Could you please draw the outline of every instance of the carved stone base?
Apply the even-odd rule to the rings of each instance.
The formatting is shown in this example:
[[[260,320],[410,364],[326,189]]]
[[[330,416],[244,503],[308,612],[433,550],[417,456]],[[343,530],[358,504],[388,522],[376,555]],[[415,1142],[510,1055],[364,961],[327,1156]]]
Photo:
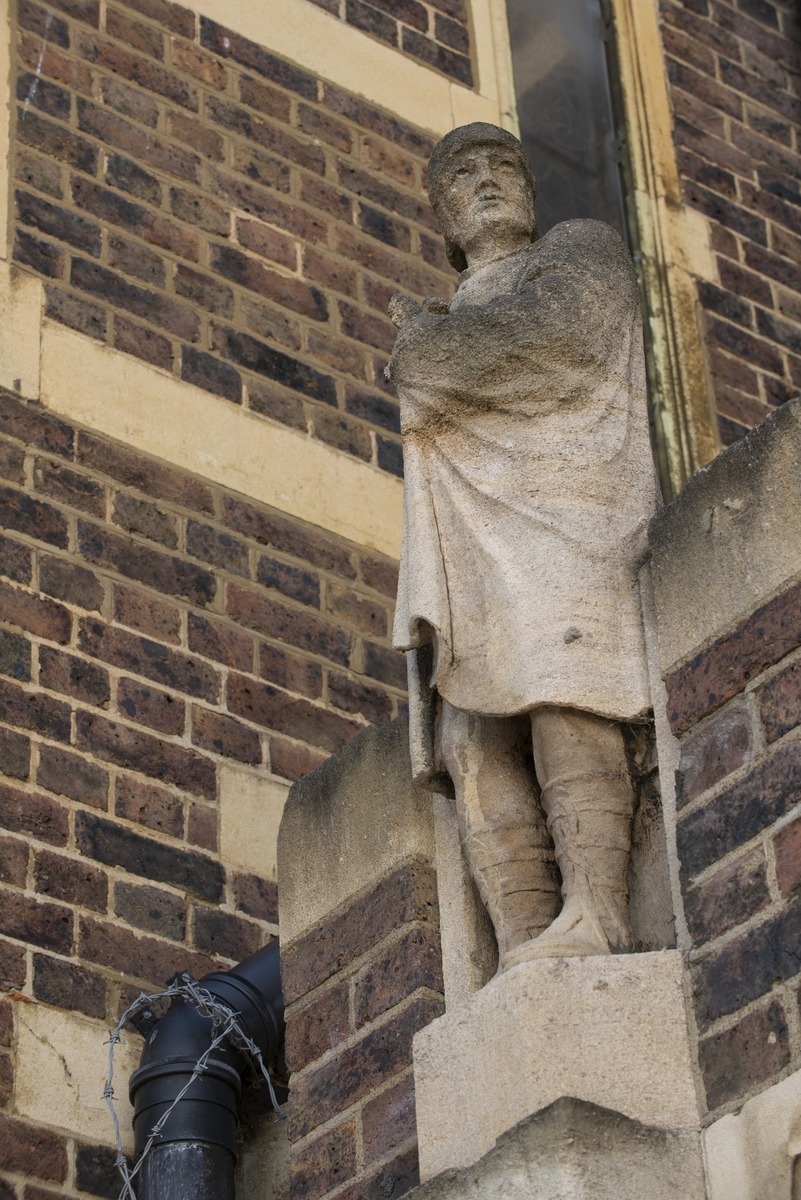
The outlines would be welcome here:
[[[425,1181],[445,1170],[465,1168],[477,1162],[506,1131],[563,1096],[577,1097],[660,1129],[697,1130],[699,1123],[682,986],[682,960],[677,950],[656,953],[538,960],[522,963],[495,979],[414,1036],[414,1068],[421,1179]]]
[[[656,1129],[587,1102],[565,1097],[513,1127],[477,1164],[459,1171],[447,1171],[408,1194],[408,1200],[499,1200],[606,1200],[705,1200],[705,1187],[699,1136],[696,1132]]]

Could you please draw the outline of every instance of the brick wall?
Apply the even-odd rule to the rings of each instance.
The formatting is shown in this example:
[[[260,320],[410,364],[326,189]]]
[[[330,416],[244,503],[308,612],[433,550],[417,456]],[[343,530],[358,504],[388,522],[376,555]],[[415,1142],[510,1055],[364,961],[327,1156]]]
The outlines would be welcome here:
[[[325,1194],[337,1200],[375,1200],[402,1195],[419,1182],[412,1068],[412,1035],[444,1011],[441,956],[435,871],[424,863],[407,863],[291,945],[282,957],[282,974],[287,1005],[287,1060],[292,1074],[289,1110],[291,1148],[291,1194],[294,1200],[313,1200]]]
[[[96,0],[62,0],[46,9],[31,0],[18,0],[15,262],[46,279],[46,315],[224,398],[398,475],[402,473],[398,407],[382,374],[396,332],[385,314],[388,298],[399,289],[423,296],[451,292],[454,281],[423,186],[425,166],[432,138],[179,5],[131,0],[100,6]],[[458,16],[458,0],[442,0]]]
[[[709,364],[722,441],[729,445],[801,387],[801,145],[801,56],[797,7],[793,0],[660,0],[661,26],[675,122],[675,136],[684,200],[709,218],[720,283],[700,282],[697,289],[704,316]]]
[[[709,1113],[737,1106],[751,1091],[763,1089],[789,1069],[801,1067],[801,1031],[799,1027],[801,908],[801,584],[782,593],[667,679],[668,713],[673,729],[682,738],[680,768],[677,776],[678,846],[686,915],[693,946],[691,956],[694,1004],[699,1037],[699,1061]]]
[[[14,999],[0,1004],[0,1043],[13,1043],[13,1012],[27,1002],[54,1005],[111,1023],[131,990],[160,984],[181,968],[201,974],[220,962],[238,961],[277,932],[276,883],[223,861],[217,847],[219,767],[232,762],[294,780],[370,723],[388,721],[403,703],[404,663],[388,646],[395,564],[67,423],[5,392],[0,397],[0,503],[4,512],[0,549],[0,882],[0,981]],[[16,1118],[11,1057],[0,1052],[0,1177],[0,1197],[22,1196],[22,1177],[44,1180],[73,1194],[118,1195],[111,1154]],[[43,1200],[45,1193],[31,1182],[24,1200]]]

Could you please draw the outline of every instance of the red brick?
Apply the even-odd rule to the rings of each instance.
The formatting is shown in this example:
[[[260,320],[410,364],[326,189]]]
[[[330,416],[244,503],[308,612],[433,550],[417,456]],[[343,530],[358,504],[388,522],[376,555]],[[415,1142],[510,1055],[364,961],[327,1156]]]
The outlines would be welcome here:
[[[351,1179],[357,1173],[356,1122],[352,1120],[334,1127],[300,1151],[293,1151],[290,1162],[290,1184],[292,1197],[298,1200],[316,1200],[325,1193]]]
[[[291,105],[290,98],[283,92],[250,77],[238,75],[237,82],[241,101],[261,113],[267,116],[275,118],[285,123],[290,123]]]
[[[83,555],[97,565],[143,583],[161,592],[176,596],[202,606],[210,602],[215,595],[217,582],[212,573],[183,560],[134,542],[105,528],[79,520],[78,531],[79,546]]]
[[[310,1063],[341,1043],[349,1034],[349,1002],[347,986],[340,984],[328,990],[307,1006],[291,1014],[287,1020],[286,1043],[285,1049],[287,1065],[291,1071],[297,1073]]]
[[[89,610],[99,610],[105,599],[105,590],[101,581],[93,572],[75,563],[45,555],[40,555],[39,566],[39,590],[50,596]]]
[[[106,31],[111,37],[124,42],[136,49],[161,61],[164,59],[164,45],[163,36],[160,32],[117,11],[109,9],[106,18]]]
[[[254,953],[259,948],[261,941],[261,930],[257,925],[238,915],[231,914],[209,906],[195,904],[192,908],[192,941],[197,949],[238,962]]]
[[[172,63],[175,68],[187,74],[219,91],[225,91],[227,87],[228,74],[224,66],[213,57],[195,46],[172,40]]]
[[[32,1177],[61,1182],[67,1180],[68,1160],[63,1138],[51,1132],[0,1114],[0,1167],[10,1171],[18,1171]]]
[[[766,868],[763,851],[759,849],[727,866],[698,888],[689,889],[685,895],[685,913],[690,931],[697,946],[719,936],[764,909],[771,901],[766,875]]]
[[[176,973],[176,944],[149,936],[140,936],[118,925],[85,917],[80,919],[79,953],[82,958],[143,981],[161,986]],[[180,968],[191,972],[196,979],[218,966],[209,956],[181,948],[180,955]]]
[[[225,158],[225,147],[223,138],[205,122],[198,120],[184,112],[174,111],[169,114],[167,126],[170,136],[189,145],[205,158],[220,162]]]
[[[122,150],[138,162],[143,162],[172,176],[191,183],[199,183],[201,161],[199,157],[161,139],[148,130],[140,129],[110,112],[83,99],[78,100],[78,124],[82,131],[97,138],[106,145]],[[95,175],[95,163],[89,166],[81,165],[81,158],[87,157],[85,153],[81,154],[81,147],[69,148],[61,155],[88,174]],[[87,143],[81,143],[96,155],[96,150]]]
[[[71,615],[67,609],[51,600],[42,598],[0,581],[0,609],[6,622],[16,625],[37,636],[63,644],[69,641],[71,629]]]
[[[336,232],[336,250],[345,258],[360,265],[384,278],[392,281],[413,294],[421,297],[442,292],[442,278],[419,261],[401,255],[377,242],[358,233],[340,226]]]
[[[398,568],[394,562],[384,561],[363,555],[360,559],[360,571],[363,582],[369,587],[380,592],[394,600],[397,594]]]
[[[678,807],[682,807],[729,774],[751,760],[753,756],[750,716],[744,705],[739,704],[729,707],[716,718],[682,742],[680,763],[677,775]]]
[[[388,1195],[401,1197],[419,1184],[418,1152],[415,1146],[385,1164],[372,1175],[338,1193],[336,1200],[379,1200]]]
[[[29,853],[27,843],[20,839],[1,837],[0,842],[0,881],[16,887],[24,888],[26,884]]]
[[[334,1055],[327,1063],[294,1083],[289,1109],[290,1137],[297,1139],[338,1114],[411,1065],[412,1059],[412,1039],[414,1034],[444,1012],[444,1005],[439,1001],[420,998],[380,1027],[371,1027],[358,1042]]]
[[[668,715],[674,732],[681,733],[742,689],[749,680],[782,658],[801,643],[801,585],[797,585],[757,610],[732,633],[718,640],[688,664],[667,677],[668,701]]]
[[[50,791],[95,808],[106,810],[108,806],[109,777],[107,772],[94,763],[57,747],[41,744],[39,748],[39,760],[36,779],[38,785]]]
[[[317,700],[322,694],[322,669],[320,664],[296,655],[289,651],[266,643],[261,643],[259,647],[259,673],[262,678],[285,689]]]
[[[183,835],[184,821],[183,802],[181,798],[166,790],[147,783],[132,775],[119,775],[116,780],[114,812],[117,816],[140,824],[147,828],[178,838]]]
[[[216,796],[216,774],[214,764],[204,757],[173,743],[164,742],[149,734],[106,719],[90,712],[78,712],[76,722],[78,748],[94,754],[100,759],[165,782],[210,800]]]
[[[316,321],[327,321],[328,311],[323,293],[299,280],[291,279],[270,270],[232,246],[213,245],[210,250],[210,266],[216,271],[236,283]]]
[[[192,844],[211,851],[216,851],[218,847],[217,822],[217,810],[212,807],[193,802],[189,806],[187,825],[187,840]]]
[[[307,338],[307,350],[310,355],[343,374],[349,374],[360,380],[364,380],[366,363],[364,351],[339,338],[315,329],[310,329]]]
[[[778,885],[782,894],[788,896],[801,885],[801,817],[782,828],[773,840]]]
[[[195,113],[199,108],[199,99],[197,89],[179,78],[172,72],[98,36],[79,33],[75,47],[76,53],[88,62],[112,72],[150,92],[155,93]]]
[[[778,1073],[790,1060],[789,1037],[784,1011],[779,1003],[775,1001],[767,1007],[750,1013],[731,1029],[702,1041],[699,1045],[699,1057],[708,1107],[712,1112],[721,1105],[744,1097],[756,1086],[765,1082]]]
[[[430,157],[434,144],[432,139],[414,127],[404,123],[390,114],[373,108],[359,98],[325,83],[324,90],[324,102],[327,107],[366,129],[376,133],[393,143],[426,160]],[[456,3],[462,4],[464,0],[455,0]],[[434,7],[443,7],[441,2]]]
[[[200,273],[178,263],[173,283],[178,294],[210,312],[229,317],[233,317],[234,305],[234,294],[231,288],[221,284],[210,276]]]
[[[294,360],[279,356],[261,356],[257,348],[258,344],[249,339],[236,345],[232,339],[233,351],[229,350],[221,338],[218,348],[225,354],[252,370],[258,371],[291,389],[296,389],[332,405],[336,402],[335,381],[308,370]],[[242,301],[242,313],[246,326],[265,341],[279,343],[292,350],[300,350],[303,342],[303,329],[298,320],[279,306],[256,301],[247,296]]]
[[[32,691],[27,691],[8,680],[0,679],[0,721],[12,726],[37,732],[51,739],[68,743],[70,739],[70,709],[68,705],[51,697]]]
[[[35,889],[39,894],[73,905],[104,913],[108,902],[108,880],[104,872],[83,861],[48,851],[38,851],[35,857]]]
[[[71,954],[73,943],[73,913],[70,908],[52,903],[41,903],[19,892],[2,889],[0,893],[0,931],[10,937],[67,955]]]
[[[62,1009],[77,1010],[91,1017],[102,1018],[106,1016],[106,982],[103,977],[78,965],[43,954],[34,954],[33,994],[39,1000]],[[31,1189],[26,1189],[26,1196]]]
[[[431,868],[418,862],[400,868],[375,886],[371,891],[357,900],[343,913],[322,924],[315,930],[286,948],[282,955],[282,974],[286,1003],[290,1003],[306,994],[376,945],[404,924],[418,921],[436,928],[438,921],[436,877]]]
[[[333,118],[318,108],[305,104],[298,104],[298,125],[304,132],[329,144],[349,155],[353,146],[353,132],[346,124]]]
[[[388,722],[392,717],[392,700],[385,692],[367,686],[336,672],[330,671],[328,678],[328,696],[331,703],[343,711],[361,714],[369,723],[380,724]]]
[[[99,257],[101,246],[101,230],[97,225],[73,213],[68,212],[42,199],[18,190],[15,194],[17,218],[22,224],[36,229],[46,235],[62,241],[95,257]],[[48,244],[39,242],[37,250],[39,261],[31,254],[21,255],[21,261],[27,261],[43,273],[53,277],[62,277],[62,271],[54,266],[48,267],[43,259],[48,250]],[[51,253],[55,253],[54,248],[49,247]]]
[[[303,202],[313,207],[347,225],[351,225],[353,221],[353,201],[351,197],[332,185],[314,177],[303,177],[301,181],[300,197]],[[326,239],[315,239],[322,242]]]
[[[326,609],[333,615],[364,632],[380,637],[387,635],[387,612],[385,607],[378,601],[335,584],[329,584],[326,591]]]
[[[174,33],[190,38],[194,38],[196,18],[193,11],[168,0],[119,0],[124,6],[137,12]]]
[[[185,721],[185,704],[180,698],[130,679],[123,678],[118,682],[117,703],[119,711],[127,718],[166,734],[179,735],[183,732]]]
[[[282,265],[294,272],[297,265],[297,252],[296,243],[290,238],[267,226],[252,220],[238,219],[237,224],[237,237],[240,244],[251,251]]]
[[[69,826],[68,813],[58,802],[40,793],[22,791],[0,783],[0,822],[4,828],[56,846],[65,846],[68,839]]]
[[[79,646],[85,653],[180,692],[216,703],[220,693],[220,679],[215,669],[199,659],[150,640],[107,625],[93,618],[82,618],[79,628]]]
[[[323,244],[328,241],[328,223],[318,216],[302,209],[295,203],[283,200],[273,192],[216,169],[210,169],[210,186],[213,194],[228,201],[244,212],[310,241]]]
[[[181,612],[175,605],[141,590],[123,585],[115,585],[113,591],[114,601],[113,605],[114,619],[143,633],[161,640],[175,644],[180,644]]]
[[[59,547],[67,548],[67,517],[57,509],[19,490],[0,486],[0,510],[2,514],[3,526]]]
[[[14,944],[0,937],[0,976],[14,987],[25,987],[27,972],[25,947]]]
[[[369,1163],[416,1135],[416,1122],[414,1084],[413,1076],[409,1077],[365,1104],[362,1113],[362,1126],[365,1161]]]
[[[344,295],[354,298],[358,297],[358,277],[356,271],[349,264],[314,247],[303,246],[303,272],[305,277]]]
[[[767,742],[771,743],[801,723],[801,661],[796,661],[779,674],[775,676],[763,687],[760,697],[760,714]]]
[[[271,737],[269,745],[270,765],[272,773],[292,781],[296,781],[318,767],[324,761],[327,756],[306,746],[279,738]]]
[[[261,740],[257,731],[243,725],[230,716],[193,705],[192,710],[192,740],[193,744],[212,753],[250,764],[259,764],[262,760]]]
[[[378,959],[370,963],[358,980],[355,992],[355,1017],[357,1028],[368,1023],[401,1002],[419,988],[426,988],[441,993],[443,988],[441,947],[438,932],[429,928],[411,930],[384,950]]]
[[[253,668],[254,639],[233,625],[205,617],[195,613],[188,613],[188,639],[189,649],[210,659],[246,672],[251,672]]]
[[[39,663],[40,667],[39,680],[41,686],[98,707],[107,707],[110,697],[110,686],[108,672],[98,665],[88,660],[44,646],[39,647]]]
[[[265,684],[237,675],[231,675],[229,679],[228,698],[229,707],[235,714],[271,730],[292,736],[332,752],[338,751],[361,730],[359,726],[334,713]]]

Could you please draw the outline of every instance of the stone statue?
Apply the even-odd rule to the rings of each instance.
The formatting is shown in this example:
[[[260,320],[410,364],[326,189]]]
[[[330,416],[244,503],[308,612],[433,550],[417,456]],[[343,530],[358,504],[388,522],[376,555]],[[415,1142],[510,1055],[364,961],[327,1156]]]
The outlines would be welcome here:
[[[627,881],[634,796],[620,724],[644,720],[650,705],[637,580],[647,526],[660,500],[650,447],[639,297],[632,261],[618,233],[603,223],[585,219],[563,222],[538,241],[534,204],[537,187],[521,145],[508,131],[476,122],[454,130],[436,145],[429,164],[429,194],[444,233],[450,263],[462,273],[453,301],[393,296],[389,312],[399,330],[388,373],[400,396],[405,463],[404,527],[394,645],[408,652],[412,754],[416,777],[436,786],[444,771],[452,779],[464,852],[497,934],[501,971],[530,957],[604,954],[631,949]]]

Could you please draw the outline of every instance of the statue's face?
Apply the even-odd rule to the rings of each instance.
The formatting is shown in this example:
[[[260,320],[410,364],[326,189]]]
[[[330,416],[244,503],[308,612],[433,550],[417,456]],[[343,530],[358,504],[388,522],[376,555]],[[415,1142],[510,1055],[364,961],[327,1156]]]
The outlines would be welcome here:
[[[501,146],[490,145],[466,148],[457,154],[449,165],[438,209],[446,236],[466,250],[476,244],[490,245],[495,238],[504,249],[512,241],[528,242],[535,226],[534,201],[528,180],[514,152]]]

